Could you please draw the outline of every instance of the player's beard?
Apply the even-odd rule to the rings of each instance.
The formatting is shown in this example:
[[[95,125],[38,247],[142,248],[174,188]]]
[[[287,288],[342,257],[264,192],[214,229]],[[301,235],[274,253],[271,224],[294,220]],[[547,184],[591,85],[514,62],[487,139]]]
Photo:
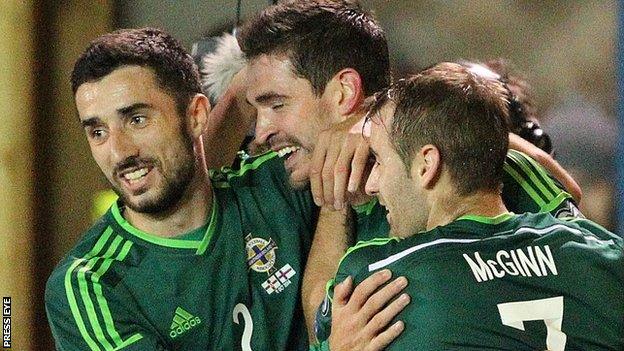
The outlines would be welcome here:
[[[133,201],[130,195],[126,194],[119,186],[113,183],[113,189],[121,199],[124,205],[136,212],[155,215],[167,212],[176,206],[181,200],[185,194],[196,172],[196,165],[194,155],[192,138],[187,132],[185,128],[181,128],[182,144],[184,149],[182,153],[183,157],[177,158],[173,167],[173,171],[168,174],[161,173],[163,180],[163,184],[156,195],[141,201]],[[135,157],[124,162],[124,167],[131,167],[143,163],[151,164],[162,172],[163,169],[161,164],[158,160],[151,158],[141,158]]]

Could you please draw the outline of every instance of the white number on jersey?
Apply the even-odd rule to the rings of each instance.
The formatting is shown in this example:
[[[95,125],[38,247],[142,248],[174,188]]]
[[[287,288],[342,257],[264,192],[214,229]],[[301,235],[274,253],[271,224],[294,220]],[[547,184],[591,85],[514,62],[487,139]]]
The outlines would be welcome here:
[[[530,321],[543,320],[546,326],[547,331],[546,344],[548,350],[553,351],[565,351],[566,335],[561,330],[563,318],[563,296],[544,299],[503,303],[497,305],[501,319],[503,325],[509,326],[524,331],[524,321]]]
[[[247,307],[244,304],[240,303],[234,307],[233,312],[233,319],[234,323],[239,324],[239,314],[242,314],[244,322],[244,330],[241,341],[241,347],[243,351],[252,351],[251,344],[251,339],[253,331],[253,321],[249,311]]]

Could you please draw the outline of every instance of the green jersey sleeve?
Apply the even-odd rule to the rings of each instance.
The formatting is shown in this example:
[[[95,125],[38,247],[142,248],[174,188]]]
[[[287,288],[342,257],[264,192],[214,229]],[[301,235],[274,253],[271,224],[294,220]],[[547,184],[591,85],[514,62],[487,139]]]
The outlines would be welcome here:
[[[543,213],[550,212],[555,218],[568,217],[582,217],[571,195],[565,191],[562,185],[555,179],[540,165],[534,160],[523,153],[513,150],[509,150],[504,164],[503,193],[503,199],[508,209],[515,213]]]
[[[58,350],[162,350],[157,341],[148,331],[148,325],[143,326],[138,323],[141,319],[137,314],[135,309],[126,305],[132,300],[132,296],[122,296],[116,286],[115,272],[117,263],[124,260],[132,246],[131,242],[115,236],[109,228],[93,240],[86,240],[84,244],[89,244],[92,248],[87,251],[84,245],[73,250],[68,256],[54,271],[47,282],[45,296],[46,312]],[[103,232],[101,226],[97,225],[86,236]]]
[[[326,294],[322,304],[317,311],[314,324],[317,343],[315,346],[319,350],[324,349],[321,347],[327,347],[326,343],[331,332],[331,310],[334,291],[335,286],[343,281],[350,276],[354,279],[354,287],[369,275],[365,265],[360,263],[373,259],[368,254],[367,248],[381,246],[393,241],[399,241],[399,238],[376,238],[371,240],[358,242],[355,246],[349,248],[341,260],[335,277],[326,284]]]

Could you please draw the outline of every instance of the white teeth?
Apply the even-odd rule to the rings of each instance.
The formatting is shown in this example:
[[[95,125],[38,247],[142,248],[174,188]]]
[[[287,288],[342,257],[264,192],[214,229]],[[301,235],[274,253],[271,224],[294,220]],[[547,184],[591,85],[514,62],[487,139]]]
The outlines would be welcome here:
[[[290,146],[281,149],[277,151],[277,153],[279,157],[283,157],[286,155],[296,151],[300,149],[300,147],[294,146]]]
[[[142,168],[136,171],[124,174],[124,178],[129,181],[135,181],[148,173],[148,169],[146,168]]]

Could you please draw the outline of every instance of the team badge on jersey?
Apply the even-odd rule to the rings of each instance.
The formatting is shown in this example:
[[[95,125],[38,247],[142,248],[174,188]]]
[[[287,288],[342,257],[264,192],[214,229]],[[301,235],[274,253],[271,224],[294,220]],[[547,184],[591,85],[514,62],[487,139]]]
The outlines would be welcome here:
[[[247,264],[249,268],[257,272],[266,272],[269,276],[267,280],[262,283],[262,286],[269,295],[274,293],[276,294],[281,292],[291,284],[291,278],[297,273],[290,264],[286,264],[278,270],[274,267],[276,260],[276,250],[278,247],[274,240],[270,238],[268,241],[262,238],[254,238],[251,233],[245,237],[247,254]]]
[[[253,238],[250,232],[245,238],[247,254],[247,264],[249,268],[257,272],[269,272],[273,269],[276,259],[276,255],[275,251],[278,247],[271,237],[268,241],[262,238]]]

